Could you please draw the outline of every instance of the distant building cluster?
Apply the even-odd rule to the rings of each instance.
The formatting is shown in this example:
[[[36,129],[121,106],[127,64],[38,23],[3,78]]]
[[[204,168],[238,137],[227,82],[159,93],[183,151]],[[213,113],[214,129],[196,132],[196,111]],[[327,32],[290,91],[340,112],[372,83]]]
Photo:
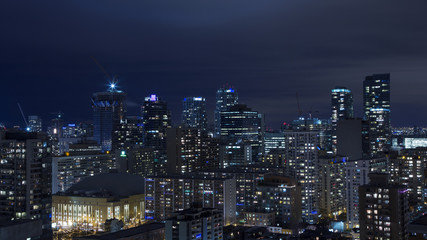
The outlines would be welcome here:
[[[8,236],[17,229],[28,227],[27,239],[57,239],[74,237],[78,239],[239,239],[420,239],[427,236],[425,223],[426,197],[427,129],[417,127],[393,128],[391,124],[390,74],[372,74],[363,81],[363,116],[355,118],[353,92],[342,85],[331,89],[331,118],[321,119],[300,113],[295,119],[285,122],[275,130],[265,126],[265,117],[261,110],[255,110],[239,102],[238,91],[230,86],[217,89],[212,123],[208,122],[207,99],[201,96],[186,96],[182,101],[182,112],[179,124],[173,124],[167,102],[155,94],[148,95],[141,104],[139,116],[128,116],[126,103],[127,95],[113,83],[107,91],[94,93],[91,99],[94,120],[82,123],[65,123],[64,113],[54,113],[52,120],[43,122],[39,116],[29,116],[26,127],[0,129],[0,235]]]

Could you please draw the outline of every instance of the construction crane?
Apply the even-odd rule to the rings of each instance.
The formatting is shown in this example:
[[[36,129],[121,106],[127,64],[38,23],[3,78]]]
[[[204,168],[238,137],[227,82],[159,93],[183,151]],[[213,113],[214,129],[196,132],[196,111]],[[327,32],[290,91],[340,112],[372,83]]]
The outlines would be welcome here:
[[[25,123],[25,126],[28,127],[28,123],[25,116],[20,104],[18,102],[17,104],[18,106],[21,114]]]

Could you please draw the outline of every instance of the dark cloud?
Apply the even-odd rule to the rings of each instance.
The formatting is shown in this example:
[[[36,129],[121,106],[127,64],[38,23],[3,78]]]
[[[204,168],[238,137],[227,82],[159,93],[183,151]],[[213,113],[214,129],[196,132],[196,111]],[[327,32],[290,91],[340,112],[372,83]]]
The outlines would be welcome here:
[[[329,117],[330,89],[342,84],[353,90],[357,107],[356,113],[360,114],[363,77],[374,73],[390,72],[392,77],[392,108],[394,125],[426,125],[425,117],[419,113],[427,107],[427,103],[418,101],[425,95],[427,73],[425,69],[427,52],[427,15],[423,14],[427,6],[425,1],[402,2],[397,0],[361,1],[294,1],[282,0],[260,1],[207,1],[160,1],[46,1],[40,2],[4,1],[0,3],[0,19],[1,39],[0,69],[4,92],[0,93],[1,120],[11,125],[22,122],[16,103],[20,102],[27,114],[40,114],[47,120],[50,112],[62,110],[70,121],[91,119],[90,97],[92,93],[106,89],[106,78],[90,58],[94,55],[110,74],[118,74],[121,88],[128,93],[130,103],[139,103],[150,93],[156,93],[169,102],[175,119],[179,119],[182,97],[192,95],[205,96],[212,112],[216,89],[227,82],[238,89],[241,101],[266,114],[269,126],[278,127],[281,122],[293,119],[297,114],[296,91],[299,95],[303,111],[311,111],[321,117]],[[138,108],[130,108],[131,114],[138,114]]]

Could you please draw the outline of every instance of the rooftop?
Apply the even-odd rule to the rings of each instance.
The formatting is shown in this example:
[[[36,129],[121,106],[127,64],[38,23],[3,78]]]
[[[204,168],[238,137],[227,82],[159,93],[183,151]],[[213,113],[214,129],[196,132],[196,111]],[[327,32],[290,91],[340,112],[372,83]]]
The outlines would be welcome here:
[[[112,196],[119,197],[123,197],[133,195],[141,194],[145,193],[144,186],[144,178],[141,176],[132,174],[124,173],[103,173],[90,177],[86,178],[80,182],[72,186],[65,194],[71,194],[71,195],[75,192],[79,193],[86,192],[110,192]]]
[[[72,238],[77,240],[79,239],[84,240],[82,239],[105,240],[118,239],[131,237],[137,235],[161,229],[165,227],[165,223],[149,223],[151,224],[146,224],[136,227],[111,233],[106,233],[102,234],[83,237],[80,237]]]

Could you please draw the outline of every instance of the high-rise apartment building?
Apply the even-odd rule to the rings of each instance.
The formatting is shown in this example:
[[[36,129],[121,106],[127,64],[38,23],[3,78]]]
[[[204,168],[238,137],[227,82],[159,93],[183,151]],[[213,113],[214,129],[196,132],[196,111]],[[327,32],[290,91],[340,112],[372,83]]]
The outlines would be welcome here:
[[[143,143],[144,147],[149,148],[153,148],[155,151],[155,158],[156,160],[154,168],[155,174],[160,173],[160,174],[165,172],[166,165],[167,145],[166,134],[167,128],[171,126],[171,115],[166,102],[162,101],[158,96],[153,94],[146,98],[142,106],[141,112],[143,127]]]
[[[338,216],[345,212],[345,202],[342,200],[346,197],[345,165],[349,158],[336,156],[321,156],[319,160],[317,168],[318,172],[318,192],[319,196],[318,200],[319,212],[322,216],[327,217],[334,219]]]
[[[369,134],[371,146],[371,156],[375,157],[382,154],[389,149],[391,142],[391,129],[390,106],[390,74],[375,74],[367,77],[363,83],[364,118],[365,120],[369,121],[370,126],[369,130]]]
[[[206,131],[208,126],[207,114],[206,109],[206,99],[202,97],[187,97],[183,99],[183,101],[182,120],[181,122],[183,126],[197,128]]]
[[[221,211],[223,216],[224,225],[229,225],[235,223],[236,217],[236,181],[234,178],[227,176],[212,177],[199,174],[188,174],[184,175],[150,176],[145,179],[146,198],[145,203],[146,210],[145,215],[146,220],[163,221],[173,216],[173,212],[180,211],[190,208],[193,202],[201,202],[203,208],[215,208]]]
[[[8,130],[0,132],[0,217],[8,220],[31,219],[41,219],[43,223],[43,230],[48,237],[51,230],[51,221],[49,216],[51,212],[51,167],[47,144],[48,140],[46,135],[41,133],[33,133]]]
[[[120,153],[123,151],[128,152],[130,149],[144,146],[143,145],[143,127],[142,118],[137,116],[129,116],[120,123],[119,127],[115,130],[114,134],[113,145],[113,149]]]
[[[287,175],[296,178],[301,185],[302,206],[302,218],[304,222],[313,223],[316,221],[318,214],[318,209],[316,205],[316,190],[317,174],[316,165],[318,161],[318,149],[319,143],[318,132],[312,131],[284,131],[285,138],[286,156],[288,170]]]
[[[121,161],[120,171],[127,172],[140,175],[144,177],[154,175],[154,166],[157,161],[156,157],[155,150],[151,148],[144,148],[136,147],[138,148],[133,148],[126,152],[126,156],[120,156],[120,158],[125,157],[125,166]]]
[[[255,208],[254,199],[257,187],[259,182],[263,180],[265,175],[270,174],[284,175],[285,169],[281,167],[277,167],[273,166],[265,165],[249,164],[251,165],[240,165],[232,166],[222,169],[207,169],[200,172],[205,175],[209,175],[214,177],[225,176],[232,176],[236,181],[236,203],[238,215],[238,220],[241,220],[243,216],[242,213],[247,210]]]
[[[425,163],[427,156],[426,157],[427,148],[419,148],[417,149],[406,149],[399,152],[391,152],[389,155],[389,159],[391,179],[390,179],[393,183],[400,184],[406,187],[408,191],[408,196],[409,204],[412,209],[416,209],[420,207],[424,206],[425,196],[424,192],[425,184]]]
[[[67,152],[65,156],[57,157],[52,157],[52,193],[63,192],[69,189],[73,185],[88,177],[103,173],[107,173],[116,168],[115,160],[113,154],[109,154],[98,152],[74,152]]]
[[[102,92],[94,93],[92,99],[93,116],[94,124],[94,138],[101,146],[103,151],[116,151],[116,149],[113,149],[113,142],[116,137],[114,136],[115,132],[119,130],[121,122],[125,120],[126,116],[126,93],[116,89],[117,88],[113,87],[107,92]]]
[[[350,160],[346,161],[345,170],[345,176],[346,186],[345,193],[347,216],[347,224],[349,229],[358,229],[352,232],[352,234],[355,239],[359,239],[360,235],[358,230],[360,227],[360,220],[359,207],[360,203],[359,194],[359,186],[365,185],[369,183],[371,179],[368,177],[370,173],[383,173],[387,172],[387,167],[388,167],[386,158],[369,158],[371,159],[366,159]]]
[[[329,151],[332,150],[332,135],[333,135],[331,119],[324,119],[314,118],[310,115],[307,119],[307,117],[300,117],[297,119],[293,120],[290,126],[286,125],[288,130],[311,131],[319,131],[319,144],[321,149]]]
[[[214,123],[215,127],[214,134],[215,137],[220,137],[221,133],[221,112],[224,111],[228,110],[228,108],[238,104],[238,94],[236,90],[232,88],[221,88],[217,90],[216,95],[216,106],[214,116]]]
[[[345,168],[345,178],[346,184],[345,188],[346,192],[345,193],[347,217],[347,223],[349,229],[357,229],[360,227],[359,224],[359,186],[365,185],[369,183],[369,179],[368,175],[370,171],[370,160],[362,160],[351,160],[347,161]],[[357,231],[352,233],[358,240],[359,234]]]
[[[370,184],[359,187],[359,197],[360,203],[359,207],[360,217],[360,239],[384,239],[397,240],[408,239],[409,235],[408,234],[407,226],[409,222],[408,211],[408,207],[407,190],[404,186],[390,183],[387,174],[370,174]]]
[[[172,174],[184,174],[197,171],[208,168],[219,168],[220,144],[218,139],[210,137],[207,133],[199,128],[181,127],[169,128],[167,131],[167,154],[168,158],[167,167],[167,173]]]
[[[371,156],[375,157],[383,155],[385,151],[388,151],[391,145],[391,135],[390,114],[390,110],[382,108],[371,108],[368,120],[369,122],[369,135],[371,150],[370,148]]]
[[[264,179],[258,183],[253,200],[252,208],[248,208],[252,214],[257,215],[256,213],[268,213],[273,212],[275,217],[275,226],[285,227],[287,228],[296,229],[301,221],[301,202],[302,204],[301,195],[301,187],[296,179],[278,175],[269,174],[264,176]]]

